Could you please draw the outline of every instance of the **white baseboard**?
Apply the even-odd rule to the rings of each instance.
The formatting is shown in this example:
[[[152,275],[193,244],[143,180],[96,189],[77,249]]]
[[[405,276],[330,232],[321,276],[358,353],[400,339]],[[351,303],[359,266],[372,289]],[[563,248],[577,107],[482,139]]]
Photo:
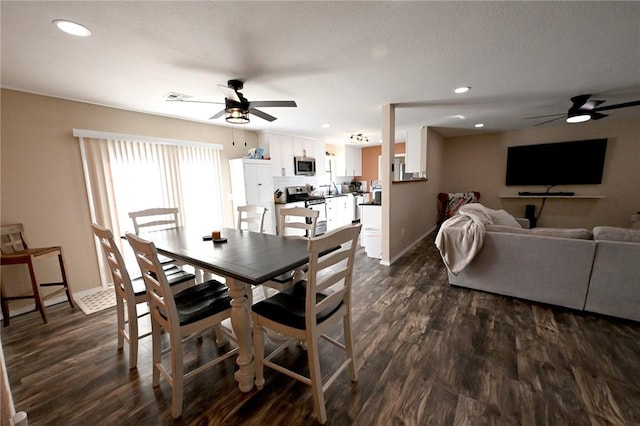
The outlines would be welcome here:
[[[433,232],[436,228],[435,226],[427,231],[421,236],[413,242],[391,260],[388,265],[381,262],[384,266],[390,266],[390,264],[392,264],[421,241],[427,236]]]
[[[10,309],[10,317],[14,317],[26,313],[36,311],[35,301],[16,309]],[[47,300],[44,303],[45,307],[54,305],[60,303],[67,302],[67,298],[66,295],[63,295]],[[4,319],[2,313],[0,313],[0,319]]]

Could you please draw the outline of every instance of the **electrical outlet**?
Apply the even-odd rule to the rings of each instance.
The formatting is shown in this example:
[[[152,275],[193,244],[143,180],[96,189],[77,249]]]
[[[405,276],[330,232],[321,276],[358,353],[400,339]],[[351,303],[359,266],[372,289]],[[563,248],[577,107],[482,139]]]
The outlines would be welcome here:
[[[640,213],[638,214],[632,214],[631,217],[631,221],[632,223],[634,222],[638,222],[636,221],[640,220]]]

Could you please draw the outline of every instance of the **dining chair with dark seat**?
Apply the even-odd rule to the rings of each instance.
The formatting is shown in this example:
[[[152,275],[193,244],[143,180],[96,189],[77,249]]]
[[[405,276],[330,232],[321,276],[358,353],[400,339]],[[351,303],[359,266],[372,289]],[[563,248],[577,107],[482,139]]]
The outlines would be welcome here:
[[[117,328],[118,332],[117,343],[117,350],[123,350],[125,340],[129,346],[129,368],[134,369],[137,365],[138,341],[152,333],[140,334],[138,320],[150,313],[146,307],[148,300],[145,284],[141,276],[132,279],[127,269],[126,264],[111,231],[93,222],[92,229],[102,248],[112,277],[116,299]],[[174,265],[162,265],[171,289],[174,293],[193,286],[195,282],[195,275],[187,272]],[[144,305],[142,312],[138,313],[138,305]]]
[[[26,239],[23,223],[0,226],[1,248],[1,265],[26,265],[28,268],[32,290],[27,294],[12,295],[6,290],[7,283],[5,279],[5,274],[2,274],[2,283],[0,287],[1,307],[3,316],[4,326],[8,326],[10,321],[9,301],[34,298],[35,308],[39,311],[43,321],[47,324],[47,318],[44,305],[45,301],[66,293],[67,300],[73,310],[74,306],[71,291],[68,283],[62,247],[58,246],[30,248]],[[39,283],[36,275],[35,264],[39,261],[51,257],[57,257],[60,271],[61,282]],[[41,294],[41,287],[61,287],[53,292],[45,295]]]
[[[264,366],[272,368],[312,387],[314,403],[314,412],[319,422],[324,424],[327,419],[324,396],[326,390],[344,369],[348,368],[351,382],[357,381],[357,372],[352,333],[351,306],[351,291],[355,253],[361,223],[340,228],[322,236],[311,238],[307,245],[309,256],[308,268],[306,280],[298,281],[291,287],[282,291],[271,297],[252,306],[253,336],[256,376],[255,384],[260,390],[265,385]],[[292,340],[306,342],[310,377],[306,377],[274,362],[274,358],[291,344]],[[345,361],[338,367],[327,381],[323,384],[320,367],[318,343],[321,337],[346,353]],[[264,341],[265,329],[290,337],[266,357],[264,355]],[[327,331],[341,320],[343,324],[344,344],[326,335]]]
[[[284,208],[279,210],[278,225],[278,235],[293,238],[307,238],[314,237],[316,233],[317,220],[319,216],[319,211],[301,207],[294,207],[292,208]],[[280,291],[293,285],[294,281],[302,278],[305,267],[287,272],[275,277],[263,285]],[[288,235],[290,231],[296,232],[304,231],[304,236],[300,235]],[[265,288],[265,296],[267,296],[267,291]]]
[[[239,206],[237,208],[238,215],[237,220],[237,229],[241,230],[245,229],[260,233],[264,232],[264,219],[267,209],[265,206],[247,204],[249,205]]]
[[[167,278],[158,257],[158,252],[153,242],[146,241],[129,232],[125,235],[133,250],[145,283],[149,301],[152,329],[152,349],[153,369],[152,382],[154,387],[158,387],[161,374],[172,388],[172,416],[177,419],[182,413],[184,382],[206,368],[217,364],[230,357],[238,351],[237,347],[230,349],[223,353],[218,351],[218,356],[185,373],[184,362],[184,343],[206,331],[213,330],[224,320],[231,317],[231,300],[226,286],[218,281],[210,280],[172,295]],[[170,352],[170,368],[165,367],[162,361],[162,354]],[[168,334],[169,346],[162,351],[162,331]],[[229,339],[236,341],[232,332],[223,326],[222,330]]]

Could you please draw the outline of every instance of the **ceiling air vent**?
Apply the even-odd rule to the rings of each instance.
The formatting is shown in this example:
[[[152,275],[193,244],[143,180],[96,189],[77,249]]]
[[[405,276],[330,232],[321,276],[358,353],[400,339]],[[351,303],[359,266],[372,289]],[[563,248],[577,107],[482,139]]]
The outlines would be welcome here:
[[[164,96],[165,100],[172,101],[183,101],[187,99],[192,97],[192,96],[175,92],[169,92]]]

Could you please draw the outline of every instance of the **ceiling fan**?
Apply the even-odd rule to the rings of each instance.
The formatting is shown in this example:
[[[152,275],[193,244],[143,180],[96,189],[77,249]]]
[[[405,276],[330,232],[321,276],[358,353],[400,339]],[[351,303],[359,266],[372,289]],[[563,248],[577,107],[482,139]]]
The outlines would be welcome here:
[[[225,108],[209,118],[216,119],[226,115],[226,121],[233,124],[245,124],[249,122],[249,113],[272,123],[277,118],[256,108],[257,107],[297,107],[296,101],[248,101],[239,91],[243,89],[244,81],[233,79],[227,81],[227,86],[219,85],[226,93],[225,102],[224,101]],[[191,100],[179,98],[167,98],[166,101],[221,104],[221,102]]]
[[[605,106],[598,106],[606,102],[603,100],[591,100],[591,94],[585,94],[571,97],[572,105],[567,113],[555,114],[531,117],[527,117],[524,119],[535,119],[551,117],[556,117],[549,120],[536,124],[535,126],[541,125],[561,119],[566,116],[566,122],[571,123],[578,123],[588,121],[592,119],[597,120],[608,116],[600,111],[604,111],[629,107],[640,105],[640,100]]]

